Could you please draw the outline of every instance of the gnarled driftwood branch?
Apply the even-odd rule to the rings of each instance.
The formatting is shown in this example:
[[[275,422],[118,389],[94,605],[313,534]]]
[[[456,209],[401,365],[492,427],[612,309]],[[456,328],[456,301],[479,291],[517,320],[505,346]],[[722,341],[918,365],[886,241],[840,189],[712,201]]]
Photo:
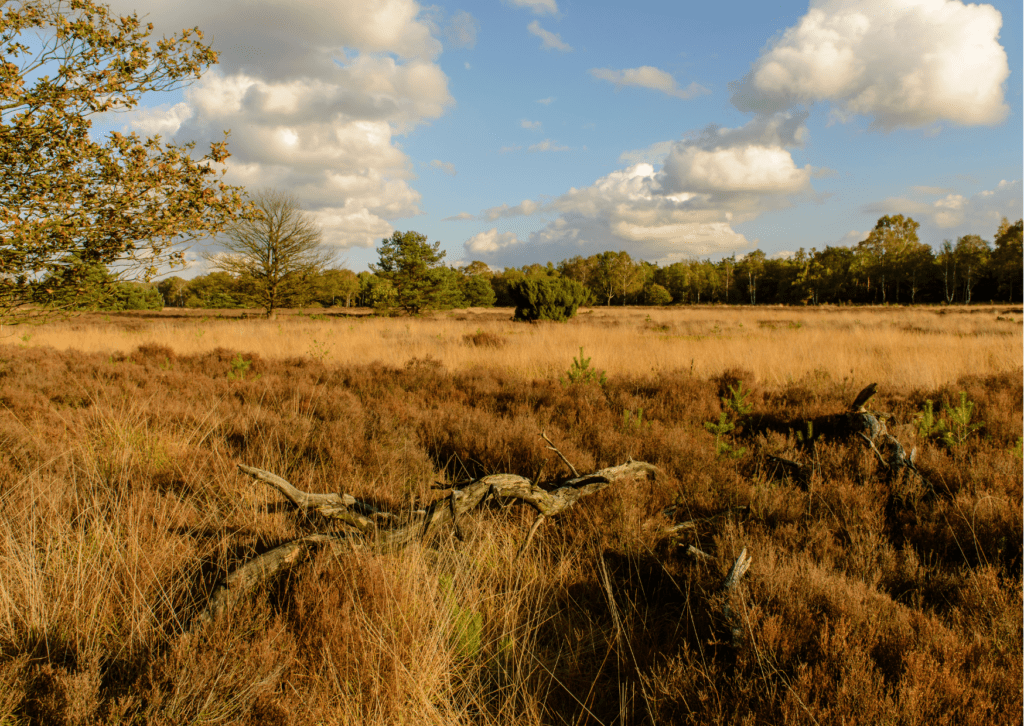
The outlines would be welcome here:
[[[239,465],[241,471],[273,487],[300,510],[342,522],[353,528],[354,532],[334,534],[316,534],[289,541],[245,563],[227,575],[217,587],[201,617],[208,620],[230,608],[240,597],[263,581],[305,560],[314,548],[328,546],[337,554],[363,547],[382,552],[397,549],[419,538],[424,538],[434,529],[450,522],[461,539],[460,521],[490,499],[502,504],[521,502],[532,507],[538,514],[520,550],[520,554],[526,549],[542,522],[561,513],[581,499],[619,482],[655,475],[656,469],[651,463],[632,461],[562,481],[553,489],[542,488],[524,477],[512,474],[493,474],[474,481],[433,502],[426,510],[390,515],[381,521],[380,515],[388,515],[346,494],[320,494],[303,492],[281,477],[254,467]]]

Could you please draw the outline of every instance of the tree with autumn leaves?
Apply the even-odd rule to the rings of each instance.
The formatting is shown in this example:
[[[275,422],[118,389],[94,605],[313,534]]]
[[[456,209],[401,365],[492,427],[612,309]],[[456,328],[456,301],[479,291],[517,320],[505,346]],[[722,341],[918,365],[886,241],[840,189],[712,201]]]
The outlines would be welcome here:
[[[0,204],[0,320],[11,324],[75,304],[76,291],[83,290],[89,274],[99,265],[110,269],[117,278],[150,278],[163,266],[183,263],[182,244],[214,235],[247,212],[241,188],[224,185],[213,166],[228,159],[226,140],[211,144],[209,153],[196,160],[192,155],[194,144],[174,145],[152,138],[114,132],[100,142],[90,138],[91,115],[132,109],[144,92],[173,90],[195,79],[218,58],[197,27],[150,45],[151,24],[142,26],[136,14],[114,18],[107,7],[88,0],[28,0],[0,5]],[[43,47],[33,52],[21,37],[28,34],[41,36]]]

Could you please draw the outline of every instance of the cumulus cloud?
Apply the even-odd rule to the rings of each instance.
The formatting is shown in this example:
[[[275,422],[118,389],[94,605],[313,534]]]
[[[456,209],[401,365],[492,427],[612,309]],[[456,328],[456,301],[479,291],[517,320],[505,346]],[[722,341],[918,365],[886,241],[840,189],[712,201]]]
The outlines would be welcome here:
[[[477,219],[474,215],[467,212],[460,212],[459,214],[447,217],[442,219],[442,221],[467,221]]]
[[[546,97],[548,98],[538,99],[536,103],[544,105],[549,105],[557,99],[554,97]]]
[[[499,233],[496,228],[487,231],[476,234],[465,243],[465,249],[469,254],[490,253],[494,253],[508,247],[521,244],[516,234],[511,232]]]
[[[430,166],[443,172],[451,176],[456,176],[457,172],[454,166],[451,162],[445,162],[437,159],[430,161]]]
[[[540,130],[542,126],[541,122],[537,121],[532,121],[524,119],[520,122],[521,128],[532,130]]]
[[[739,129],[725,129],[710,125],[697,137],[684,143],[677,143],[668,154],[663,167],[664,184],[667,190],[724,194],[751,193],[773,196],[791,194],[808,189],[812,170],[810,166],[797,168],[787,148],[801,145],[806,134],[806,114],[757,118]]]
[[[185,103],[168,110],[141,109],[128,118],[132,127],[149,134],[153,128],[173,133],[175,142],[195,140],[199,146],[222,137],[222,129],[232,129],[226,180],[254,188],[271,187],[295,194],[305,208],[324,226],[326,242],[338,247],[370,247],[392,231],[391,220],[419,214],[420,195],[409,184],[413,165],[394,139],[443,114],[453,104],[446,76],[435,60],[443,47],[435,37],[436,27],[414,0],[369,0],[357,3],[323,3],[312,0],[222,0],[216,4],[197,0],[154,0],[145,7],[158,35],[196,24],[215,40],[221,61],[184,92]],[[444,32],[464,45],[476,38],[471,15],[455,13]],[[113,11],[127,13],[135,8],[128,0],[112,0]]]
[[[614,83],[617,90],[627,86],[641,87],[659,91],[678,98],[687,99],[700,95],[709,93],[708,89],[694,82],[682,90],[678,87],[672,75],[667,72],[651,66],[643,66],[637,68],[614,70],[606,68],[595,68],[590,70],[590,74],[596,78]]]
[[[677,261],[680,257],[741,250],[753,246],[733,225],[748,221],[766,212],[788,206],[794,197],[811,196],[811,167],[797,168],[787,148],[800,145],[805,135],[803,123],[806,116],[782,116],[757,119],[738,129],[709,128],[666,147],[657,145],[665,161],[660,169],[645,160],[604,176],[587,188],[574,188],[551,201],[490,208],[481,215],[491,220],[525,214],[547,214],[556,218],[529,237],[529,242],[472,250],[506,262],[564,258],[578,254],[587,255],[602,251],[623,249],[640,258],[660,262]]]
[[[991,5],[966,4],[953,0],[813,0],[808,13],[770,45],[743,80],[731,84],[733,104],[741,110],[771,113],[823,99],[833,103],[833,116],[841,121],[854,115],[871,116],[874,126],[887,130],[902,127],[919,128],[943,120],[966,126],[999,124],[1008,114],[1002,87],[1009,74],[1007,55],[998,40],[1002,17]]]
[[[557,14],[558,10],[557,5],[555,0],[507,0],[512,5],[518,7],[526,8],[537,14]]]
[[[912,187],[913,197],[892,197],[864,206],[861,210],[874,216],[901,214],[909,216],[922,223],[924,233],[918,235],[925,240],[930,232],[937,236],[961,236],[965,234],[977,234],[988,238],[994,233],[1003,217],[1014,220],[1024,217],[1024,207],[1022,181],[1018,180],[1001,180],[993,189],[985,190],[969,196],[945,188],[929,186]]]
[[[126,115],[130,126],[144,135],[149,136],[158,134],[165,137],[174,135],[183,122],[189,119],[194,113],[187,103],[179,103],[170,108],[167,104],[156,107],[130,110]]]
[[[535,20],[528,25],[528,31],[542,40],[542,49],[553,49],[565,52],[569,52],[574,49],[562,40],[558,34],[546,30],[541,27],[538,21]]]

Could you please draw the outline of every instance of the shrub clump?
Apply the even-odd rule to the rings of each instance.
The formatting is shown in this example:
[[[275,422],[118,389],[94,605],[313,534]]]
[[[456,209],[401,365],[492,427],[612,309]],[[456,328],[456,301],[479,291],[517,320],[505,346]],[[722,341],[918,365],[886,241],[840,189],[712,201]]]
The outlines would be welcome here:
[[[586,303],[589,298],[589,292],[581,283],[565,278],[533,277],[514,282],[509,286],[509,292],[516,306],[514,320],[523,321],[551,320],[562,322],[574,316],[579,306]]]
[[[478,328],[475,333],[468,333],[463,336],[463,339],[466,344],[479,347],[503,348],[507,341],[501,336],[495,333]]]

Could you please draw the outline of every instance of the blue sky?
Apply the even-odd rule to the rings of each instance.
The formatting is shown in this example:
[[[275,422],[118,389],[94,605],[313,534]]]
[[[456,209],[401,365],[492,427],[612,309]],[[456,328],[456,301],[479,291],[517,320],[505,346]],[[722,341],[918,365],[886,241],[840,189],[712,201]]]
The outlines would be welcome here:
[[[1021,3],[966,4],[945,0],[702,3],[503,0],[424,5],[407,0],[353,0],[327,5],[321,0],[179,0],[175,2],[114,0],[115,11],[148,14],[158,36],[198,24],[222,58],[200,81],[179,92],[147,95],[137,111],[98,120],[96,133],[125,128],[203,145],[231,129],[228,181],[290,192],[324,226],[325,238],[352,270],[376,261],[375,245],[392,231],[413,229],[441,242],[450,263],[480,259],[497,268],[623,249],[635,257],[666,264],[688,257],[740,255],[760,247],[770,256],[809,247],[857,243],[883,214],[906,213],[921,223],[920,239],[934,245],[970,232],[991,239],[1001,217],[1022,216]],[[205,271],[199,260],[187,275]]]

